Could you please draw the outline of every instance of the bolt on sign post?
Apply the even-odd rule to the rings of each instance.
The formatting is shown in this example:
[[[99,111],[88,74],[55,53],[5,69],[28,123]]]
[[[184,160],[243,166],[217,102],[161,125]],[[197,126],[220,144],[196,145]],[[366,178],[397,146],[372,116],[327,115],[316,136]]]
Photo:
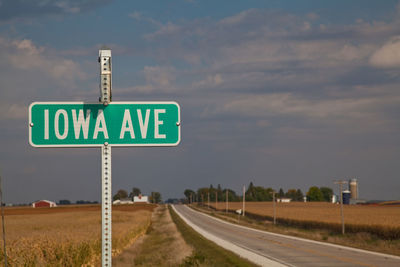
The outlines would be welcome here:
[[[111,50],[102,48],[99,52],[100,74],[100,92],[99,103],[73,102],[34,102],[29,107],[29,143],[34,147],[101,147],[102,195],[102,267],[111,267],[112,246],[111,242],[112,238],[111,216],[112,202],[111,179],[111,147],[176,146],[180,143],[181,135],[180,106],[175,102],[156,102],[152,101],[146,102],[112,102],[112,91]]]

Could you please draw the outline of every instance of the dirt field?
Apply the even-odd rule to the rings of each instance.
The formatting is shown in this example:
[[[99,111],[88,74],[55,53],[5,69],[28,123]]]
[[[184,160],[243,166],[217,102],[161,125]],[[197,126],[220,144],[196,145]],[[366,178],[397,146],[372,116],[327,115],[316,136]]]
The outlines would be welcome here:
[[[41,214],[48,214],[70,212],[78,212],[97,211],[101,211],[101,204],[94,205],[90,204],[91,205],[66,205],[60,206],[53,208],[32,208],[31,206],[17,207],[5,207],[5,215],[18,215]],[[145,210],[152,211],[155,206],[150,204],[137,204],[133,205],[113,205],[113,211],[132,211]]]
[[[101,257],[101,210],[100,205],[78,205],[76,206],[65,206],[54,208],[32,208],[28,207],[14,208],[6,208],[5,213],[5,219],[8,262],[10,266],[79,266],[83,264],[98,265]],[[131,245],[137,238],[145,233],[150,223],[152,211],[156,205],[142,205],[113,206],[113,255],[117,255],[126,247]],[[4,264],[3,246],[1,242],[0,263]]]
[[[340,210],[340,205],[323,202],[310,202],[306,203],[298,202],[293,202],[291,203],[276,203],[276,214],[277,218],[282,218],[298,220],[304,220],[331,223],[341,223]],[[344,215],[346,222],[350,224],[358,224],[377,225],[389,227],[400,227],[400,207],[396,206],[374,206],[352,205],[344,205]],[[245,202],[245,211],[256,214],[268,216],[273,216],[273,202]],[[233,210],[242,209],[242,202],[231,202],[229,205],[229,209]],[[217,209],[221,210],[225,210],[225,203],[218,203]],[[214,207],[215,207],[215,203],[209,203]]]
[[[344,219],[346,227],[346,233],[368,233],[385,240],[400,240],[400,207],[396,205],[377,205],[373,206],[365,205],[344,205]],[[277,222],[281,225],[293,226],[305,229],[323,229],[331,231],[333,233],[341,233],[341,226],[340,205],[323,202],[294,202],[290,203],[276,203],[276,214]],[[247,215],[260,221],[264,220],[271,221],[273,216],[273,202],[246,202],[245,209]],[[233,212],[238,209],[242,209],[242,202],[230,202],[229,209]],[[225,211],[225,203],[218,203],[218,210]],[[215,203],[210,203],[210,206],[215,207]]]

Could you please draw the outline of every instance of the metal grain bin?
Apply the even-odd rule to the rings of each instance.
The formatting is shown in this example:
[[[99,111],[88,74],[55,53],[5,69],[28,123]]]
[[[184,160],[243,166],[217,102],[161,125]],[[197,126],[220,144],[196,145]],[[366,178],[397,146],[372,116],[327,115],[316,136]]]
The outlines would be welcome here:
[[[347,204],[346,205],[350,204],[351,192],[348,190],[344,191],[342,193],[343,200],[343,204]]]

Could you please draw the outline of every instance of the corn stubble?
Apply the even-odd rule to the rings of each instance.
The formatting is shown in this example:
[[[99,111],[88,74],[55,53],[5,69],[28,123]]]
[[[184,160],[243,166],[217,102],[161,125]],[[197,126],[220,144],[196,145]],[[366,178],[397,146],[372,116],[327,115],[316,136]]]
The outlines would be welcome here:
[[[75,211],[62,212],[43,214],[26,214],[7,216],[5,221],[6,229],[8,262],[9,266],[96,266],[100,264],[101,258],[101,215],[99,211],[84,211],[77,207]],[[113,255],[117,255],[126,247],[133,243],[139,236],[145,232],[150,223],[151,214],[151,210],[123,211],[117,210],[113,212]],[[1,244],[0,263],[4,265],[3,244]]]

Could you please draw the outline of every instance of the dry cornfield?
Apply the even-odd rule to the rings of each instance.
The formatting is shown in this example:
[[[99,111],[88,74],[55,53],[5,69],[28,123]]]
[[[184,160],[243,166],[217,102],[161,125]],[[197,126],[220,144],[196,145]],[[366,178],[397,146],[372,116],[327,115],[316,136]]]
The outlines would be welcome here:
[[[77,206],[65,208],[43,208],[39,209],[23,208],[6,209],[5,221],[7,254],[9,266],[98,266],[101,260],[101,219],[100,206]],[[133,205],[129,207],[115,207],[112,214],[113,232],[112,240],[113,250],[113,255],[119,254],[124,248],[128,246],[139,236],[144,233],[150,224],[152,210],[155,206],[137,206]],[[0,263],[4,264],[3,244],[1,244]]]
[[[358,205],[344,205],[344,216],[346,225],[346,229],[350,232],[369,232],[386,239],[396,239],[400,238],[400,206],[380,206]],[[276,203],[276,214],[277,220],[283,223],[305,227],[317,227],[328,228],[334,230],[340,230],[341,226],[340,205],[331,203],[313,202],[304,203],[298,202],[293,202],[289,203]],[[258,216],[270,219],[273,215],[273,202],[245,202],[245,214]],[[242,202],[230,202],[228,208],[232,211],[242,208]],[[220,202],[217,206],[218,210],[225,210],[226,206],[225,202]],[[210,203],[214,208],[216,203]]]

